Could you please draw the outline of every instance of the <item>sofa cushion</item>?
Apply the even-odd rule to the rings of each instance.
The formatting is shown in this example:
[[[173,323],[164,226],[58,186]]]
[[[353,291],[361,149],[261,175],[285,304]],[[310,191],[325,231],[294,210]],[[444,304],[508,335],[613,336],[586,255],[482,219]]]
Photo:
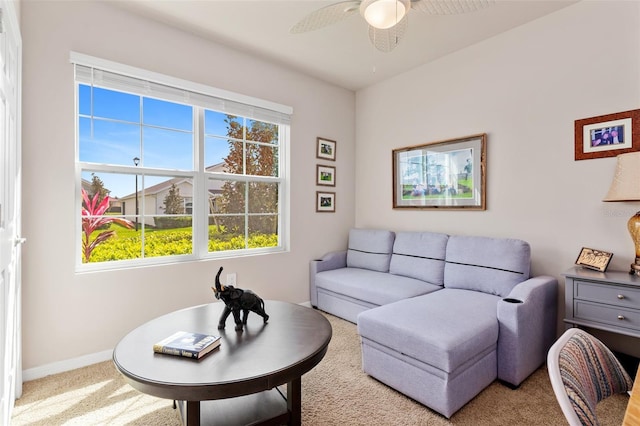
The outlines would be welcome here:
[[[448,235],[440,233],[422,232],[400,232],[396,234],[389,269],[389,273],[419,279],[434,284],[442,286],[444,279],[444,272],[445,258]]]
[[[429,294],[400,301],[368,310],[359,314],[357,320],[359,335],[370,340],[444,371],[450,373],[472,360],[485,355],[496,348],[499,329],[497,318],[497,304],[502,298],[493,295],[463,290],[446,288]]]
[[[441,287],[429,284],[420,280],[358,268],[341,268],[316,274],[316,286],[320,291],[324,290],[350,297],[354,299],[361,300],[377,305],[381,305],[442,289]]]
[[[473,290],[505,297],[519,283],[528,279],[530,272],[530,247],[527,242],[515,239],[459,236],[450,236],[447,244],[444,277],[444,287]]]
[[[366,269],[383,272],[388,272],[395,234],[393,232],[385,230],[363,229],[354,229],[350,229],[349,236],[347,258],[347,266],[350,267]]]

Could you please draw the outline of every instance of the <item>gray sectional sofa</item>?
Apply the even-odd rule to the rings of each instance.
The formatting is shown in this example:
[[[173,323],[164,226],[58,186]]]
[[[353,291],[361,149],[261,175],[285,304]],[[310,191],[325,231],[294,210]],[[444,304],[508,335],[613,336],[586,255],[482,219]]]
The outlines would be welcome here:
[[[348,250],[330,253],[310,263],[310,298],[312,306],[357,324],[361,340],[363,368],[366,373],[448,418],[496,379],[516,388],[544,362],[547,351],[556,338],[557,280],[549,276],[530,277],[530,246],[523,240],[449,235],[429,232],[398,232],[370,229],[352,229],[349,234]]]

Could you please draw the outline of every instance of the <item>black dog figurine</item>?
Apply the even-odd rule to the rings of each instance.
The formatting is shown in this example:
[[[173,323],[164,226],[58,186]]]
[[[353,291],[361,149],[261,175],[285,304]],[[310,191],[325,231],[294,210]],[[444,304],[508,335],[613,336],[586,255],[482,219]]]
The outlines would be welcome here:
[[[219,277],[224,267],[220,267],[215,279],[215,287],[212,287],[216,298],[223,301],[226,305],[219,320],[218,329],[224,329],[227,318],[232,312],[235,320],[235,331],[243,331],[243,325],[246,325],[249,311],[253,311],[262,317],[266,324],[269,318],[264,309],[264,301],[256,294],[250,290],[243,290],[230,285],[226,286],[221,285]],[[240,313],[242,310],[243,315],[241,321]]]

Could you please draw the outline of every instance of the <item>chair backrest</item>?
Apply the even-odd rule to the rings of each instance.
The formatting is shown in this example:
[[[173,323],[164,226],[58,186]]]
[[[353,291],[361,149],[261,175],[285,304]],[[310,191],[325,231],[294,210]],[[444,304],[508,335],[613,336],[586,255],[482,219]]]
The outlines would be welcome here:
[[[551,347],[548,353],[547,360],[548,371],[553,390],[564,415],[570,426],[598,425],[595,408],[598,402],[616,393],[623,393],[631,390],[633,384],[632,380],[611,351],[599,340],[584,331],[577,328],[570,328]]]

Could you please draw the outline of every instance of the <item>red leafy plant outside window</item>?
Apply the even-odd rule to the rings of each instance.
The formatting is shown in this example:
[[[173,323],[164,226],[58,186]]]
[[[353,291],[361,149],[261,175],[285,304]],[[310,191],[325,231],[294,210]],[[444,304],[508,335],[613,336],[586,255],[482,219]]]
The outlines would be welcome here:
[[[92,199],[83,188],[81,191],[83,202],[82,208],[83,252],[85,262],[89,262],[92,251],[100,244],[115,235],[115,230],[107,230],[100,232],[96,238],[91,241],[91,235],[97,230],[112,223],[116,223],[127,228],[133,228],[133,223],[127,219],[110,216],[104,216],[110,204],[110,197],[106,196],[101,200],[99,200],[100,193],[96,193]]]

